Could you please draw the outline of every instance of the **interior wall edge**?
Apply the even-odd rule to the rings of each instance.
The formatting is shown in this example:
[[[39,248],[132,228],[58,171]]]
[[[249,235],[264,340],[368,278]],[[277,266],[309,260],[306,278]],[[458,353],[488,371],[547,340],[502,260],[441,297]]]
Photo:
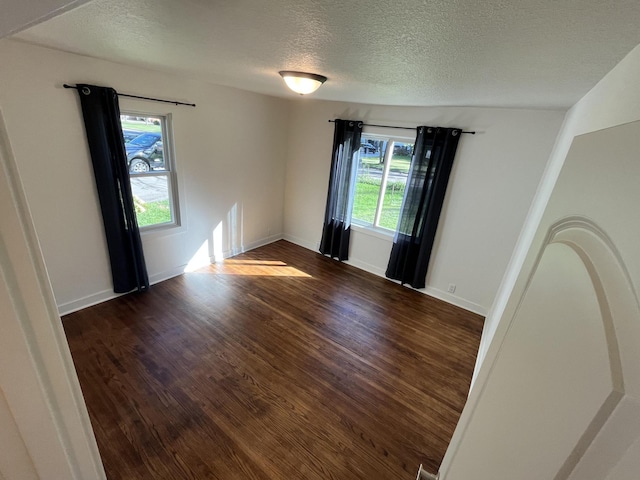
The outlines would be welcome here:
[[[0,381],[8,404],[13,413],[26,447],[37,471],[42,478],[96,479],[103,480],[105,476],[97,446],[64,332],[56,308],[51,286],[3,118],[0,111],[0,185],[2,212],[0,219],[0,290],[7,301],[2,302],[3,317],[2,354],[6,361],[0,372]]]

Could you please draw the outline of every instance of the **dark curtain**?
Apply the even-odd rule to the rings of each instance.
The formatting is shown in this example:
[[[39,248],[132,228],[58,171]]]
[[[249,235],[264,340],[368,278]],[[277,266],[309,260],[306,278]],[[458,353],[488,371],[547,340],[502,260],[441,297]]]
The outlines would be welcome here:
[[[363,124],[359,121],[339,120],[335,121],[332,161],[324,223],[320,247],[320,252],[342,261],[348,259],[348,255],[351,226],[351,215],[357,170],[357,165]]]
[[[407,283],[416,288],[425,288],[426,275],[438,223],[455,154],[461,133],[461,129],[441,128],[421,126],[417,130],[417,136],[399,221],[386,273],[386,277],[398,280],[403,284]]]
[[[149,284],[139,230],[137,223],[126,160],[123,136],[120,121],[120,113],[117,93],[114,89],[83,84],[76,85],[81,103],[85,126],[102,214],[105,233],[109,253],[114,290],[117,293],[125,293],[135,289],[139,291],[148,290]]]

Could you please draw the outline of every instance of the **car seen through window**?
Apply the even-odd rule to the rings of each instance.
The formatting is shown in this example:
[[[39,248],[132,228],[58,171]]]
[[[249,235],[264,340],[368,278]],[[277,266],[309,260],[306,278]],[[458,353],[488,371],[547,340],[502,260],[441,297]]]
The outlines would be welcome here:
[[[124,145],[138,224],[142,228],[177,225],[177,219],[175,173],[172,162],[169,156],[170,152],[164,147],[169,134],[169,116],[144,116],[122,113],[121,121]]]

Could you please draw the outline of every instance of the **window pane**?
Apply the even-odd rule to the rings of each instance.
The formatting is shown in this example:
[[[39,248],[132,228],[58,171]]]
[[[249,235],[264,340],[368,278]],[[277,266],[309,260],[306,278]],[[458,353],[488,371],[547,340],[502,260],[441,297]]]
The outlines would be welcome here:
[[[397,225],[404,195],[413,149],[413,144],[400,142],[395,141],[393,147],[393,152],[387,180],[387,185],[385,190],[379,224],[380,227],[395,230]]]
[[[122,112],[120,119],[123,132],[124,145],[138,224],[141,228],[160,225],[170,226],[179,223],[174,215],[174,200],[172,196],[176,191],[173,181],[172,163],[169,150],[165,151],[166,142],[170,119],[165,116],[157,116],[153,114],[143,115],[132,113]]]
[[[134,174],[139,173],[145,173],[151,171],[165,171],[169,170],[165,165],[164,157],[162,123],[160,118],[145,116],[141,116],[121,115],[121,122],[125,144],[126,155],[130,173]]]
[[[373,224],[374,220],[379,196],[384,165],[384,157],[387,141],[368,137],[362,135],[359,161],[356,182],[354,202],[352,214],[352,218],[362,223]]]
[[[170,197],[168,181],[168,177],[164,175],[155,176],[131,176],[131,184],[137,219],[139,227],[154,225],[172,222],[172,216],[170,204]]]

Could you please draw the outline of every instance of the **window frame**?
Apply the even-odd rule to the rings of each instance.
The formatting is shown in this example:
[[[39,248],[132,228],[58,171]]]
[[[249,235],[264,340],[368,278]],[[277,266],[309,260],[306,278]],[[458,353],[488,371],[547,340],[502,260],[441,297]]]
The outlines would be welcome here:
[[[396,143],[404,143],[415,144],[415,137],[406,137],[395,135],[362,132],[361,138],[378,140],[383,142],[386,141],[386,145],[384,157],[384,165],[381,180],[373,223],[369,223],[365,221],[355,218],[352,213],[351,223],[356,229],[379,236],[383,236],[383,238],[393,237],[396,231],[379,225],[380,220],[384,203],[384,195],[388,182],[388,177],[391,167],[391,163],[394,147]],[[360,151],[358,151],[358,164],[360,164]],[[355,203],[355,188],[353,203]]]
[[[166,222],[143,226],[139,226],[140,234],[146,234],[180,227],[181,223],[180,204],[178,190],[178,178],[177,173],[173,138],[172,117],[172,113],[163,113],[125,109],[121,109],[120,116],[155,118],[160,119],[161,135],[163,146],[164,171],[151,171],[144,173],[129,173],[130,185],[133,178],[157,177],[167,177],[167,183],[169,204],[172,221]]]

